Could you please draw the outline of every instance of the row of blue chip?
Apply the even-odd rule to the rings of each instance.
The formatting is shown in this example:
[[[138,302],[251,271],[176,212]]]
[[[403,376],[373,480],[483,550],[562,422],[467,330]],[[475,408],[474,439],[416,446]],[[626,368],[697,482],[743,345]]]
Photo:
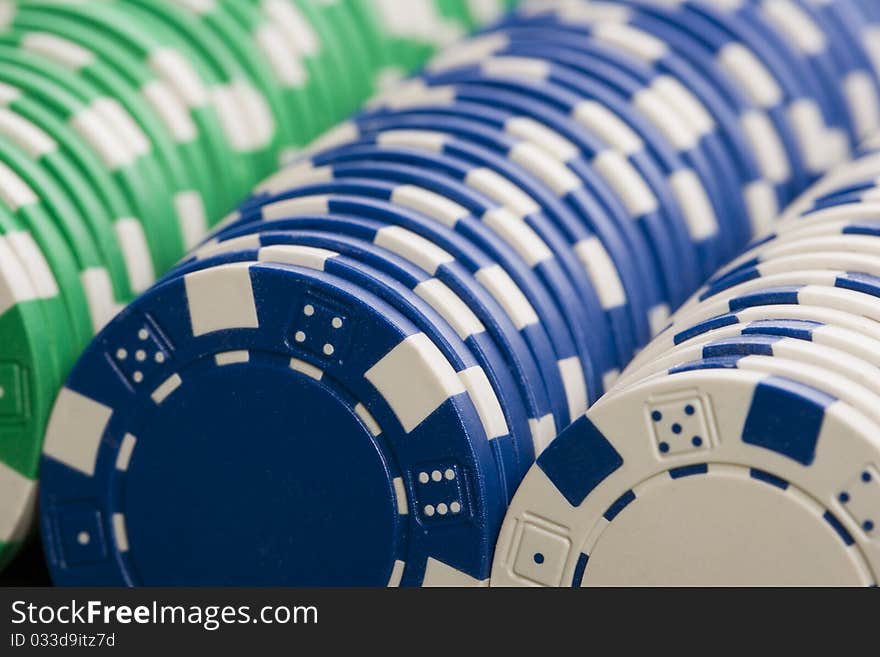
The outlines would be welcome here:
[[[669,337],[670,315],[812,183],[840,165],[880,126],[880,71],[871,60],[873,8],[850,0],[746,0],[742,2],[559,1],[531,3],[432,61],[421,75],[383,94],[262,185],[191,255],[107,325],[80,360],[56,403],[42,463],[41,526],[54,581],[60,584],[445,585],[710,583],[777,573],[784,584],[826,563],[828,577],[873,579],[872,539],[854,538],[846,516],[817,494],[836,487],[859,503],[855,518],[872,505],[835,478],[857,461],[870,482],[877,454],[852,409],[788,376],[731,367],[746,360],[724,351],[722,376],[703,366],[647,378],[620,373],[653,336]],[[792,554],[784,568],[746,548],[753,533],[769,526],[766,543],[779,550],[804,536],[812,547]],[[763,264],[746,258],[715,275],[700,296],[725,295]],[[653,346],[638,357],[649,365],[664,360]],[[846,451],[828,455],[837,440]]]

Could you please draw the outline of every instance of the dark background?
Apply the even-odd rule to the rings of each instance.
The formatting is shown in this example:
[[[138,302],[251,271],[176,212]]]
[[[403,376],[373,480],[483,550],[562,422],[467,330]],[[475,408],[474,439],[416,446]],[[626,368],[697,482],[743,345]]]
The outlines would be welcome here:
[[[32,536],[21,551],[0,575],[0,586],[50,586],[51,582],[39,540],[37,536]]]

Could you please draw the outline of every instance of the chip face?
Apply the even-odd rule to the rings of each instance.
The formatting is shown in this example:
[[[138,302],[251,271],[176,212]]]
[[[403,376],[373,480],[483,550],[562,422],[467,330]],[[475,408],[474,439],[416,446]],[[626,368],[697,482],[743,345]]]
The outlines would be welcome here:
[[[876,445],[868,433],[875,424],[857,410],[823,392],[788,379],[742,369],[733,361],[718,358],[696,362],[673,373],[657,375],[605,399],[569,428],[541,456],[512,501],[496,552],[492,585],[594,586],[601,585],[796,585],[830,583],[870,586],[876,579],[876,535],[865,531],[865,520],[841,502],[861,480],[862,467],[840,467],[839,455],[846,453],[851,464],[876,461]],[[799,535],[809,541],[812,550],[783,558]]]
[[[290,265],[229,263],[190,272],[156,287],[121,314],[81,360],[57,404],[46,440],[44,466],[59,483],[44,485],[43,529],[57,548],[52,566],[57,580],[132,584],[289,582],[387,584],[476,583],[487,579],[491,540],[505,504],[500,475],[475,399],[435,343],[392,307],[366,290],[329,273]],[[251,554],[248,568],[227,569],[218,540]],[[250,291],[221,306],[206,302],[238,289]],[[353,531],[361,559],[347,559]],[[251,520],[230,526],[228,518],[241,514]],[[326,549],[315,550],[315,535],[322,534]],[[271,302],[285,297],[291,305]]]

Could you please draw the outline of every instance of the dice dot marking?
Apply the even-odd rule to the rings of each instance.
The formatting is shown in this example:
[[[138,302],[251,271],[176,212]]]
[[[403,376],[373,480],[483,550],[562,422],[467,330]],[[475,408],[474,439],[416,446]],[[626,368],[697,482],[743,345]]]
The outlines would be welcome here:
[[[693,405],[689,404],[684,407],[684,411],[686,415],[691,416],[695,413],[695,409]]]
[[[455,478],[455,474],[454,470],[450,468],[445,471],[445,478],[450,481],[454,480]]]
[[[427,472],[421,472],[419,475],[419,479],[420,483],[424,484],[428,483],[429,479],[429,476]]]
[[[533,555],[533,559],[536,564],[540,565],[544,563],[545,559],[544,555],[542,553],[538,552]]]
[[[306,334],[302,331],[297,331],[294,336],[296,341],[300,343],[304,342],[306,338]]]
[[[314,315],[315,311],[314,305],[308,304],[304,307],[303,311],[305,315],[310,317]]]
[[[133,375],[133,379],[135,383],[140,383],[143,381],[144,377],[143,373],[139,371],[135,371]]]
[[[128,351],[123,348],[121,348],[117,350],[116,355],[117,360],[123,361],[124,360],[128,357]]]
[[[842,492],[839,496],[839,501],[844,504],[848,503],[850,499],[850,495],[846,492]]]
[[[680,424],[676,423],[674,423],[671,427],[672,432],[677,435],[681,433],[682,432],[682,428]]]
[[[869,483],[871,481],[872,477],[870,472],[866,471],[864,472],[863,472],[861,476],[861,480],[865,483]]]
[[[657,411],[653,411],[651,415],[653,421],[658,422],[662,420],[663,416],[661,412]]]
[[[450,509],[453,514],[457,514],[460,513],[461,509],[461,505],[459,502],[455,501],[450,504]]]
[[[334,329],[338,329],[342,327],[343,323],[342,319],[338,317],[334,317],[331,322],[331,324]]]
[[[659,448],[661,452],[662,453],[666,453],[669,451],[669,447],[668,443],[664,442],[659,443]]]
[[[138,350],[135,354],[135,359],[139,362],[144,362],[146,359],[146,352],[143,350]]]
[[[138,331],[138,338],[143,341],[147,340],[149,337],[149,332],[145,329],[143,328]]]
[[[691,440],[692,444],[696,447],[700,447],[703,443],[702,437],[698,436],[693,436]]]
[[[426,505],[424,508],[424,512],[426,516],[431,517],[435,514],[435,509],[433,505]]]
[[[324,345],[323,350],[324,354],[328,356],[332,355],[334,353],[335,349],[332,344],[328,343]]]
[[[82,531],[77,534],[77,541],[79,544],[84,546],[89,544],[91,538],[88,532]]]

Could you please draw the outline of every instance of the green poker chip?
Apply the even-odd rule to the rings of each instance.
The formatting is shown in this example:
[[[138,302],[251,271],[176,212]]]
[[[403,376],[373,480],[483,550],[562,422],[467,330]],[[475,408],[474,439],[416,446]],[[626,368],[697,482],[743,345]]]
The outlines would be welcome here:
[[[75,206],[110,273],[117,299],[121,302],[127,302],[132,298],[134,290],[142,291],[153,279],[153,267],[149,267],[147,273],[139,273],[136,269],[144,266],[137,261],[126,267],[119,237],[125,237],[125,232],[116,235],[107,208],[98,197],[95,190],[106,184],[102,177],[93,176],[91,180],[85,178],[78,165],[74,165],[63,155],[57,152],[57,145],[52,149],[53,139],[37,127],[25,125],[19,120],[16,127],[21,135],[10,129],[10,138],[25,149],[34,157],[41,157],[47,148],[56,152],[42,162],[67,191]],[[17,59],[27,57],[27,63],[16,62],[23,69],[31,65],[34,70],[46,67],[42,57],[37,54],[23,53]],[[7,42],[20,36],[13,33],[0,34],[0,42]],[[130,217],[132,213],[120,207],[118,217]],[[7,50],[0,46],[0,61],[6,61]],[[125,251],[133,257],[138,252],[143,253],[143,248],[137,248],[133,253],[128,247]],[[110,194],[110,198],[119,198],[118,189],[116,194]],[[91,173],[95,167],[86,165]]]
[[[248,0],[237,4],[248,5],[257,13],[255,29],[263,50],[271,60],[277,77],[283,81],[287,95],[309,109],[308,126],[305,133],[307,141],[332,125],[337,111],[333,105],[331,84],[333,72],[321,51],[320,37],[304,13],[293,0]],[[236,4],[236,0],[222,0],[229,6]]]
[[[63,237],[77,266],[79,280],[86,296],[86,305],[93,333],[97,333],[116,313],[119,307],[129,299],[118,297],[113,288],[112,279],[73,201],[60,186],[48,174],[13,143],[0,136],[0,159],[19,179],[23,200],[29,193],[33,196],[32,203],[23,202],[21,210],[34,216],[34,221],[41,220],[36,212],[44,212]]]
[[[317,13],[330,27],[329,35],[339,53],[344,75],[346,79],[351,81],[352,92],[351,105],[346,108],[346,114],[350,114],[360,106],[364,99],[371,97],[374,93],[372,74],[373,64],[370,59],[370,53],[348,7],[342,3],[334,0],[325,1],[303,0],[312,5]]]
[[[182,43],[188,44],[190,57],[201,60],[203,70],[212,72],[214,81],[208,91],[215,100],[227,127],[226,132],[238,156],[249,162],[248,191],[255,183],[277,167],[278,137],[277,123],[264,96],[251,82],[237,64],[222,41],[189,13],[173,5],[152,0],[119,0],[112,5],[131,18],[132,23],[138,26],[149,24],[153,18],[163,38],[175,37]]]
[[[15,32],[0,36],[0,39],[14,39],[23,45],[22,57],[27,59],[21,66],[46,73],[46,62],[41,53],[49,49],[57,61],[51,62],[51,68],[56,74],[67,68],[75,76],[68,81],[81,80],[82,91],[108,100],[99,102],[116,105],[117,112],[134,133],[149,141],[142,156],[154,155],[160,171],[169,188],[177,222],[177,228],[183,248],[190,248],[202,238],[208,227],[207,210],[203,191],[197,186],[196,177],[183,164],[170,137],[151,109],[142,103],[128,83],[113,70],[94,60],[93,65],[77,67],[77,63],[92,55],[90,51],[56,37],[46,49],[45,38],[33,33],[21,34]]]
[[[368,6],[368,0],[341,0],[339,4],[343,6],[351,21],[368,54],[371,95],[381,88],[382,71],[389,65],[390,57],[390,52],[385,41],[382,37],[378,22],[374,13]]]
[[[248,158],[240,156],[234,147],[235,135],[229,135],[228,126],[221,118],[217,95],[209,92],[219,84],[212,72],[204,67],[202,60],[193,53],[190,47],[147,15],[141,23],[135,23],[129,14],[122,12],[119,4],[79,3],[73,4],[48,0],[27,0],[27,7],[77,20],[85,27],[101,34],[142,62],[158,81],[188,109],[193,120],[208,138],[206,143],[211,151],[209,159],[215,169],[215,188],[219,206],[229,210],[249,191],[249,182],[253,176]]]
[[[366,6],[361,12],[371,12],[376,18],[381,33],[390,51],[390,66],[385,69],[383,86],[387,87],[393,81],[416,70],[440,48],[447,46],[464,36],[471,28],[473,22],[464,0],[419,0],[403,3],[392,0],[361,0]]]
[[[40,138],[41,133],[59,145],[61,151],[68,156],[73,164],[87,179],[91,189],[99,196],[110,212],[112,226],[108,227],[99,223],[102,214],[88,216],[93,232],[103,234],[107,238],[115,238],[127,271],[127,276],[135,292],[145,289],[155,280],[155,271],[142,224],[138,219],[133,204],[128,201],[125,191],[105,167],[93,150],[88,147],[68,125],[62,122],[40,104],[20,95],[5,85],[6,94],[15,98],[0,112],[0,121],[13,124],[7,137],[21,144],[26,130],[32,134],[36,131],[38,144],[33,148],[34,152],[45,152],[44,158],[51,155],[51,149],[46,149],[46,140]],[[16,130],[15,124],[24,124],[24,130]]]
[[[242,2],[238,0],[220,0],[217,5],[217,14],[226,16],[230,22],[236,23],[247,36],[247,41],[234,41],[231,46],[238,56],[252,63],[263,61],[269,77],[269,84],[280,93],[284,119],[289,125],[288,131],[292,138],[289,146],[283,148],[282,153],[292,148],[298,150],[310,141],[318,131],[318,114],[324,97],[316,99],[310,91],[309,71],[300,53],[293,49],[284,30],[274,22],[253,2]]]
[[[78,353],[92,337],[93,329],[84,288],[79,277],[81,271],[65,239],[41,204],[38,196],[6,163],[0,152],[0,202],[17,220],[20,232],[28,234],[32,239],[47,262],[64,304],[63,308],[64,314],[54,317],[64,329],[53,333],[51,348],[55,350],[63,370],[71,366]]]
[[[7,64],[0,65],[0,79],[17,87],[34,100],[48,107],[67,123],[101,155],[107,167],[132,188],[137,189],[144,229],[153,250],[157,271],[165,271],[184,252],[168,187],[158,163],[151,153],[145,151],[145,140],[136,137],[138,143],[131,143],[131,137],[119,133],[114,117],[108,116],[104,106],[92,104],[96,97],[86,96],[82,84],[77,85],[73,79],[61,80],[63,71],[57,71],[54,79],[46,78],[51,67],[47,61],[40,74]]]
[[[318,3],[308,0],[295,0],[296,4],[311,26],[318,39],[318,45],[317,56],[325,61],[329,72],[331,103],[335,112],[331,119],[334,124],[346,118],[353,109],[360,103],[361,99],[357,94],[355,85],[347,71],[346,57],[338,31],[328,18],[327,14],[319,10]]]
[[[176,2],[182,10],[187,10],[222,42],[223,46],[255,87],[263,96],[273,115],[278,134],[271,164],[273,168],[277,166],[280,152],[303,145],[305,137],[297,126],[295,112],[303,108],[286,105],[280,82],[276,77],[263,51],[258,47],[257,36],[249,31],[250,24],[246,15],[254,10],[246,3],[236,3],[237,12],[225,3],[214,3],[198,7],[186,2]]]
[[[101,85],[100,80],[106,80],[107,85],[127,89],[121,100],[129,111],[137,114],[154,141],[165,166],[174,167],[172,174],[176,180],[182,180],[180,187],[186,190],[191,184],[197,187],[210,224],[228,209],[216,202],[216,164],[212,162],[213,150],[207,142],[205,126],[198,125],[189,114],[189,110],[165,83],[155,78],[145,64],[134,58],[126,48],[120,48],[113,40],[95,32],[76,19],[37,11],[19,10],[10,26],[21,31],[21,48],[50,57]],[[173,143],[174,155],[167,153],[164,135]]]
[[[19,250],[26,248],[26,235],[16,226],[12,216],[0,205],[0,436],[0,484],[4,492],[3,503],[0,507],[0,570],[14,556],[31,527],[36,495],[36,481],[47,419],[62,379],[54,358],[46,353],[46,337],[52,331],[51,318],[45,312],[52,289],[47,291],[43,274],[29,270],[34,266],[34,259],[30,253],[19,254]]]
[[[58,143],[38,127],[5,108],[0,108],[0,136],[20,148],[23,156],[27,156],[39,170],[43,171],[58,183],[74,204],[76,216],[80,218],[99,252],[101,260],[106,266],[116,294],[116,298],[125,303],[133,298],[133,290],[119,244],[115,238],[111,219],[106,207],[94,191],[92,184],[66,155],[60,151]]]

